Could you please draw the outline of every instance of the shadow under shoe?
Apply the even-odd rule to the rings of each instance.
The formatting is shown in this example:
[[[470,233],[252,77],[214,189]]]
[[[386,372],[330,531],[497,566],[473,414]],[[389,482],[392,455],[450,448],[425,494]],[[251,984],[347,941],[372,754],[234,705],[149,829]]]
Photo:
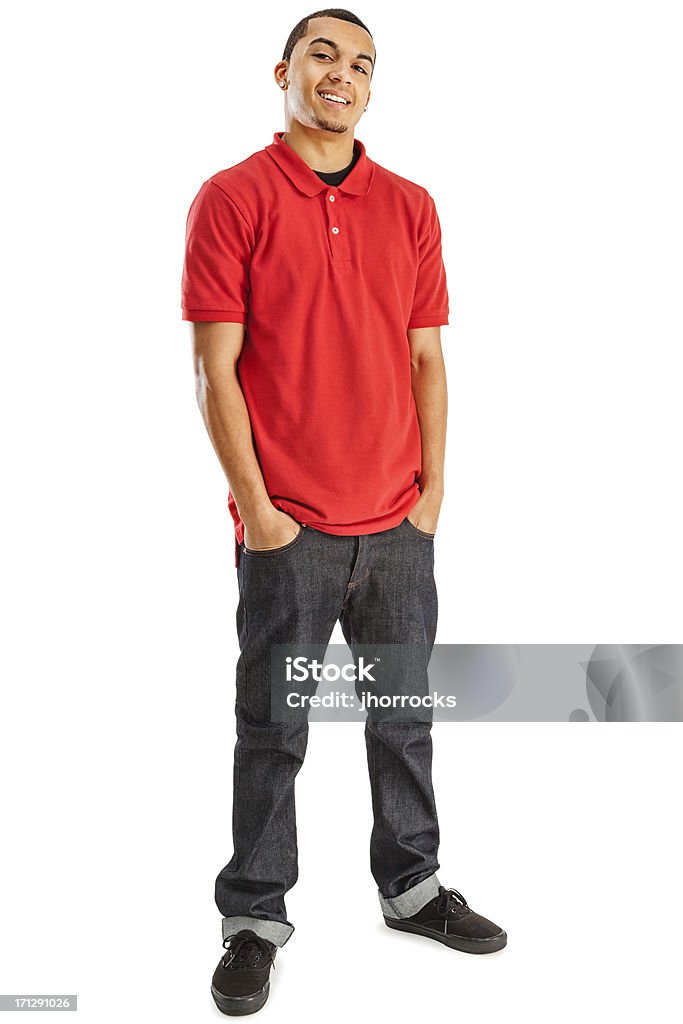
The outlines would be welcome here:
[[[400,919],[383,916],[388,927],[429,937],[461,951],[473,953],[490,953],[501,949],[507,944],[507,933],[492,921],[474,912],[468,905],[464,897],[456,890],[439,886],[439,896],[431,900],[415,914],[407,918]]]
[[[268,998],[270,986],[270,968],[275,966],[274,962],[277,954],[277,945],[257,935],[250,929],[243,929],[223,940],[223,945],[226,951],[216,968],[212,979],[211,992],[219,1011],[229,1015],[244,1015],[256,1012],[263,1007]]]

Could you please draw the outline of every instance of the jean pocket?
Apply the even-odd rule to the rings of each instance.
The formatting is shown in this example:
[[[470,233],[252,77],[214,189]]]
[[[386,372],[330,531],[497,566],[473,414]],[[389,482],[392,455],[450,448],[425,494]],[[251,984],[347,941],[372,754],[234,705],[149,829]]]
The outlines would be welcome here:
[[[430,540],[434,540],[436,534],[432,533],[428,533],[417,528],[406,516],[403,522],[408,525],[411,530],[420,537],[424,539]]]
[[[300,542],[305,530],[304,525],[300,523],[298,533],[291,541],[284,545],[275,548],[259,549],[249,549],[242,542],[242,548],[245,553],[251,557],[264,557],[273,556],[289,550]]]

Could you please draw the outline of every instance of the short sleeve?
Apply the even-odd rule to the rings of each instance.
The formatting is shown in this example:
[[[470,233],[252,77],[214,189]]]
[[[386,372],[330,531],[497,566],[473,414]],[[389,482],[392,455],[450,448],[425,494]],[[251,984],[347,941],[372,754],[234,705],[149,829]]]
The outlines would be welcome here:
[[[440,223],[432,196],[427,194],[428,203],[421,228],[419,243],[419,262],[417,279],[408,329],[415,328],[447,325],[449,321],[449,300],[445,270],[442,256]]]
[[[185,254],[182,277],[182,319],[192,321],[212,321],[246,323],[249,291],[249,271],[253,247],[252,231],[247,221],[233,200],[219,185],[210,179],[205,181],[191,204],[187,219]]]

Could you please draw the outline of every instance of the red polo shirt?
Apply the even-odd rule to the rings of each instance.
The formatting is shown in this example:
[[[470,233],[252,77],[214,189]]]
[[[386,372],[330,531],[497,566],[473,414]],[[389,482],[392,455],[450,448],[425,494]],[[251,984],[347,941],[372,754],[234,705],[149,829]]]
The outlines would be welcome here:
[[[251,422],[256,455],[273,505],[313,528],[338,536],[379,532],[398,525],[420,497],[417,479],[421,471],[420,433],[412,390],[408,329],[448,324],[449,302],[441,248],[440,224],[433,199],[425,189],[370,160],[360,139],[354,139],[361,156],[339,187],[326,184],[276,132],[270,145],[204,181],[189,209],[182,283],[182,319],[244,323],[247,329],[237,368]],[[244,527],[231,491],[227,499],[235,527],[236,547],[244,538]]]

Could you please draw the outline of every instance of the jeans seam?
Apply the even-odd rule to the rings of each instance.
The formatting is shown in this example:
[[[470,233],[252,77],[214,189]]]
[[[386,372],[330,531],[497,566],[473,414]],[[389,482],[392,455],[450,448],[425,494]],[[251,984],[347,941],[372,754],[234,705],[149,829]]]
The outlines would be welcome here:
[[[421,530],[414,525],[406,516],[404,520],[411,529],[417,534],[425,539],[433,540],[435,538],[435,534],[429,533]]]
[[[389,898],[386,898],[392,909],[398,918],[401,918],[402,916],[400,912],[396,907],[393,899]]]
[[[347,588],[347,592],[366,580],[369,576],[374,562],[375,554],[375,548],[371,546],[369,553],[369,559],[365,574],[357,580],[348,583]]]
[[[299,524],[300,527],[299,532],[291,541],[284,545],[275,548],[257,549],[248,549],[245,544],[244,549],[246,554],[252,557],[264,557],[276,555],[290,549],[299,543],[302,538],[304,528],[302,524]]]
[[[248,657],[245,656],[245,652],[249,647],[249,621],[247,597],[246,575],[243,562],[241,567],[242,575],[242,588],[244,607],[244,629],[245,637],[244,650],[240,653],[244,660],[244,698],[245,706],[249,714],[253,717],[253,712],[249,703],[249,684]],[[246,554],[246,546],[244,550]]]

